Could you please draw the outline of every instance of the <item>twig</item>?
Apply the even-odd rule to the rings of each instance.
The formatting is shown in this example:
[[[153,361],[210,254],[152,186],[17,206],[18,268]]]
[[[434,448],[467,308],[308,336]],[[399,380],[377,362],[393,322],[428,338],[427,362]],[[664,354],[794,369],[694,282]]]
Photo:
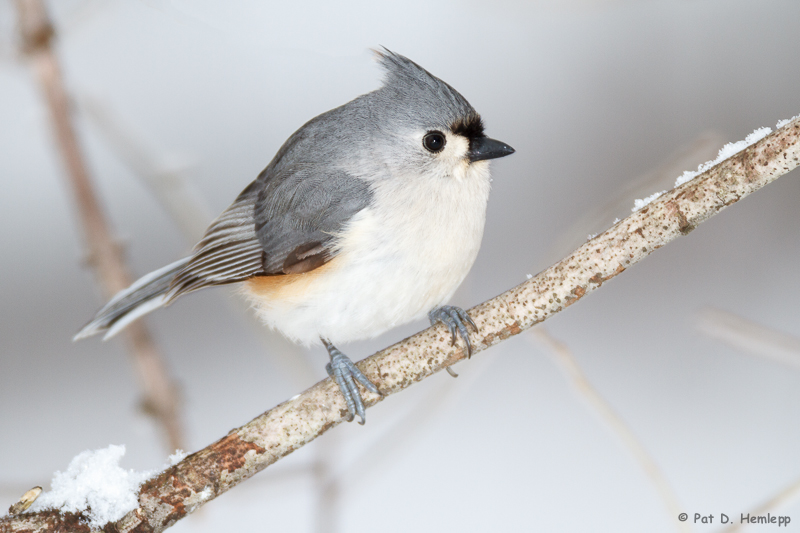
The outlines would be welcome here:
[[[49,108],[59,149],[65,164],[69,181],[90,252],[89,256],[105,293],[109,297],[130,285],[131,279],[124,264],[121,253],[112,236],[96,195],[71,121],[69,99],[64,87],[57,59],[51,45],[54,31],[41,0],[16,0],[24,50],[32,61]],[[144,404],[160,423],[166,435],[169,451],[184,447],[176,388],[171,382],[163,359],[143,323],[139,322],[126,329],[126,337],[143,390]]]
[[[20,497],[18,501],[10,506],[8,513],[12,516],[22,513],[29,508],[42,492],[41,486],[37,486],[27,491]]]
[[[548,348],[567,377],[578,392],[585,397],[607,425],[623,442],[639,465],[653,484],[666,507],[672,521],[679,531],[689,532],[693,530],[688,523],[679,521],[678,517],[683,510],[672,488],[657,464],[631,430],[611,406],[593,386],[580,367],[567,346],[553,337],[544,327],[539,327],[532,332],[538,341]]]
[[[699,313],[696,326],[700,331],[713,338],[717,339],[734,348],[748,352],[792,367],[796,369],[800,368],[800,338],[772,329],[731,313],[716,309],[706,309]]]
[[[569,256],[526,282],[470,310],[480,332],[472,337],[474,355],[541,322],[579,300],[657,249],[691,230],[721,210],[778,178],[800,164],[800,117],[759,141],[643,207],[601,235],[584,244]],[[202,450],[191,455],[142,485],[139,492],[139,507],[114,524],[108,524],[105,530],[123,533],[160,532],[212,499],[225,492],[344,421],[349,416],[338,388],[329,378],[263,414]],[[463,345],[451,346],[449,335],[444,326],[437,324],[360,362],[359,367],[380,389],[384,396],[365,393],[365,403],[370,406],[466,357]],[[77,531],[89,531],[80,521],[80,515],[44,511],[0,519],[0,532],[24,529],[41,532],[54,531],[59,527]]]

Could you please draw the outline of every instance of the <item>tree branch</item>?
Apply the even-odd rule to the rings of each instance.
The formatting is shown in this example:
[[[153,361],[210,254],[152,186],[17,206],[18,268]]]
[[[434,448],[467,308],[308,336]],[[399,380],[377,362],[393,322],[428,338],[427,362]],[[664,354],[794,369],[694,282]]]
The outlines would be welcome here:
[[[660,247],[691,231],[701,222],[800,165],[800,120],[799,116],[771,134],[684,184],[666,193],[576,250],[566,258],[524,283],[469,310],[480,331],[472,336],[473,352],[478,353],[543,321],[573,304]],[[327,378],[299,395],[275,407],[202,450],[196,452],[142,485],[139,492],[139,507],[114,524],[108,524],[104,530],[129,533],[161,532],[205,503],[311,441],[346,419],[348,412],[336,384]],[[365,392],[365,403],[369,406],[465,358],[466,354],[461,344],[454,347],[444,326],[438,324],[404,340],[360,362],[359,366],[385,395],[380,397]],[[89,531],[88,526],[81,525],[77,515],[61,515],[55,511],[44,511],[0,519],[0,531],[57,531],[59,527],[77,531]]]
[[[54,31],[41,0],[16,0],[24,50],[32,61],[47,102],[55,132],[56,141],[67,170],[67,175],[90,253],[90,262],[95,269],[104,293],[108,298],[130,285],[132,280],[124,263],[121,251],[113,238],[104,214],[93,188],[92,182],[71,120],[69,99],[64,86],[58,62],[51,45]],[[124,334],[138,374],[146,408],[162,426],[170,452],[184,447],[176,385],[172,383],[163,358],[143,322],[139,321],[126,328]]]

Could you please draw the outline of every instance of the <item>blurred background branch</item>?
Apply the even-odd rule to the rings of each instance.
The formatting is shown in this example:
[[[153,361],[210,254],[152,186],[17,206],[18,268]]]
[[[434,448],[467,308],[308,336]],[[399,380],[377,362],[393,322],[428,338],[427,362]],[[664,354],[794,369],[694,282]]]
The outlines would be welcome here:
[[[70,98],[67,93],[53,46],[55,33],[42,0],[16,0],[23,49],[32,64],[48,106],[57,146],[64,164],[69,185],[84,234],[90,265],[94,268],[105,299],[130,285],[132,279],[124,262],[122,251],[113,237],[97,196],[72,123]],[[170,377],[164,359],[143,322],[139,321],[127,328],[123,335],[134,363],[143,395],[143,407],[156,419],[164,434],[166,447],[170,451],[186,448],[180,413],[178,388]]]
[[[686,532],[693,531],[688,522],[677,520],[678,515],[685,509],[680,503],[672,487],[656,461],[620,416],[591,383],[574,357],[566,344],[553,337],[545,327],[540,327],[533,330],[529,338],[533,338],[547,350],[576,391],[586,400],[612,432],[618,436],[653,485],[668,511],[669,521],[674,524],[678,531]]]
[[[785,333],[744,318],[736,314],[713,308],[707,308],[698,313],[696,327],[699,331],[734,348],[787,366],[796,370],[800,368],[800,338]]]

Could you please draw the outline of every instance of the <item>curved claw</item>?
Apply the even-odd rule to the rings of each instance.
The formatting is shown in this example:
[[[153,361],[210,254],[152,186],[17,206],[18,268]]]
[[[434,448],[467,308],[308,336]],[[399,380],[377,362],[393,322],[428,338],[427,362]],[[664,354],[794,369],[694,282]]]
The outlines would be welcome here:
[[[476,333],[478,328],[467,312],[458,307],[445,305],[434,309],[428,314],[431,325],[435,325],[438,322],[442,322],[449,330],[452,338],[451,345],[455,345],[457,339],[456,331],[466,344],[468,359],[472,355],[472,347],[467,329],[467,325],[471,326]]]
[[[345,400],[350,416],[348,421],[352,421],[357,414],[362,420],[358,423],[363,425],[365,421],[365,406],[359,390],[355,382],[361,383],[366,389],[375,394],[381,395],[380,391],[358,368],[350,359],[325,339],[321,339],[329,354],[331,361],[326,366],[326,370],[329,376],[335,380]]]

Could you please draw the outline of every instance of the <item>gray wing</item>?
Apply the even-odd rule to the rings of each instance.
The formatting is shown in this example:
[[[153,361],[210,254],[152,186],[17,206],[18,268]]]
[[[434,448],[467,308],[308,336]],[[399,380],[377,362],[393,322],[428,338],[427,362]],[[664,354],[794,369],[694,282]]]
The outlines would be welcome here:
[[[367,183],[344,172],[313,173],[310,169],[293,170],[272,174],[268,169],[242,192],[234,203],[212,223],[201,240],[195,247],[189,262],[172,280],[169,296],[170,301],[182,294],[210,285],[218,285],[241,281],[260,275],[275,275],[306,272],[323,265],[335,255],[334,247],[336,235],[354,215],[369,205],[372,194]]]
[[[284,180],[270,180],[259,192],[254,212],[255,220],[255,232],[264,252],[263,265],[265,274],[296,273],[309,271],[327,262],[331,256],[331,246],[346,222],[369,204],[372,194],[366,182],[342,172],[321,176],[301,171]]]

